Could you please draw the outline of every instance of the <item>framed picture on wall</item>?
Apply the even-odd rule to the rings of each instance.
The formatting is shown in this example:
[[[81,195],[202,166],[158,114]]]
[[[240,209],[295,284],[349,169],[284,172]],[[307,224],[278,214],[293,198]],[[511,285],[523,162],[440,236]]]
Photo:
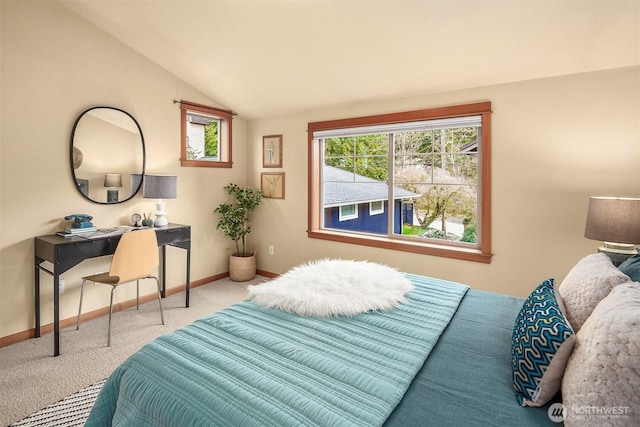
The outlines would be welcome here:
[[[273,135],[263,136],[263,167],[268,168],[282,168],[282,145],[283,137],[280,133],[280,135]]]
[[[285,172],[262,172],[261,175],[261,189],[263,192],[265,198],[270,198],[285,199]]]

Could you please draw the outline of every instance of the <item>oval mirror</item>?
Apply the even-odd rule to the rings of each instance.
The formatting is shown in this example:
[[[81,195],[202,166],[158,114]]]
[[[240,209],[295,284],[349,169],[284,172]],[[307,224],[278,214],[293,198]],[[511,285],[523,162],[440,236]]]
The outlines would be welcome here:
[[[72,175],[76,187],[83,197],[95,203],[104,204],[122,203],[134,197],[141,188],[145,165],[145,147],[143,133],[136,119],[125,111],[114,107],[99,106],[90,108],[81,113],[74,124],[71,137],[70,160]]]

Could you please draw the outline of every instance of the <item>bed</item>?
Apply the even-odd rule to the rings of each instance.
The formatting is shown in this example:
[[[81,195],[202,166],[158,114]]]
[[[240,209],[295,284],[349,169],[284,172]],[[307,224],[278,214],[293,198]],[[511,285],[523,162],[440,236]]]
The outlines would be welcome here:
[[[366,310],[356,315],[306,316],[246,300],[158,339],[131,356],[108,378],[87,421],[87,426],[120,425],[152,426],[231,425],[318,425],[407,426],[411,425],[526,426],[559,425],[558,413],[553,410],[561,396],[557,392],[547,401],[535,407],[525,407],[515,396],[513,367],[514,321],[521,316],[528,300],[471,289],[467,285],[399,272],[413,286],[401,303],[388,310]],[[568,337],[576,337],[571,329]]]

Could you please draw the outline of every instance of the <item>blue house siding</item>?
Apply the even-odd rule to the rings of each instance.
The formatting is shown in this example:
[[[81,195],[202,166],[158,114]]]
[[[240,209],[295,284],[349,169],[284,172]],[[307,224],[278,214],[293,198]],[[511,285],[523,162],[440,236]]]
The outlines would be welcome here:
[[[384,200],[384,213],[373,215],[369,215],[370,207],[369,203],[362,203],[357,205],[358,213],[358,218],[341,221],[339,219],[339,207],[324,208],[324,227],[329,228],[373,233],[383,235],[387,235],[388,207],[388,202]],[[394,233],[398,234],[402,234],[403,213],[405,214],[410,211],[412,216],[413,210],[405,208],[404,213],[401,200],[396,200],[394,204],[395,213],[394,224]]]

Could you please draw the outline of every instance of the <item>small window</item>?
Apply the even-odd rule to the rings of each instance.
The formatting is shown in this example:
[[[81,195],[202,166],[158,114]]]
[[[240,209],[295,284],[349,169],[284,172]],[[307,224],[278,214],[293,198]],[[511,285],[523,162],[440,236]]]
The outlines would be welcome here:
[[[370,215],[376,215],[383,214],[384,212],[384,205],[383,201],[372,201],[374,202],[370,202],[369,209],[369,210]]]
[[[344,221],[358,218],[358,212],[357,207],[354,203],[349,205],[344,205],[339,207],[339,219],[340,221]]]
[[[181,113],[181,166],[207,167],[232,167],[232,112],[183,101],[180,101]]]

